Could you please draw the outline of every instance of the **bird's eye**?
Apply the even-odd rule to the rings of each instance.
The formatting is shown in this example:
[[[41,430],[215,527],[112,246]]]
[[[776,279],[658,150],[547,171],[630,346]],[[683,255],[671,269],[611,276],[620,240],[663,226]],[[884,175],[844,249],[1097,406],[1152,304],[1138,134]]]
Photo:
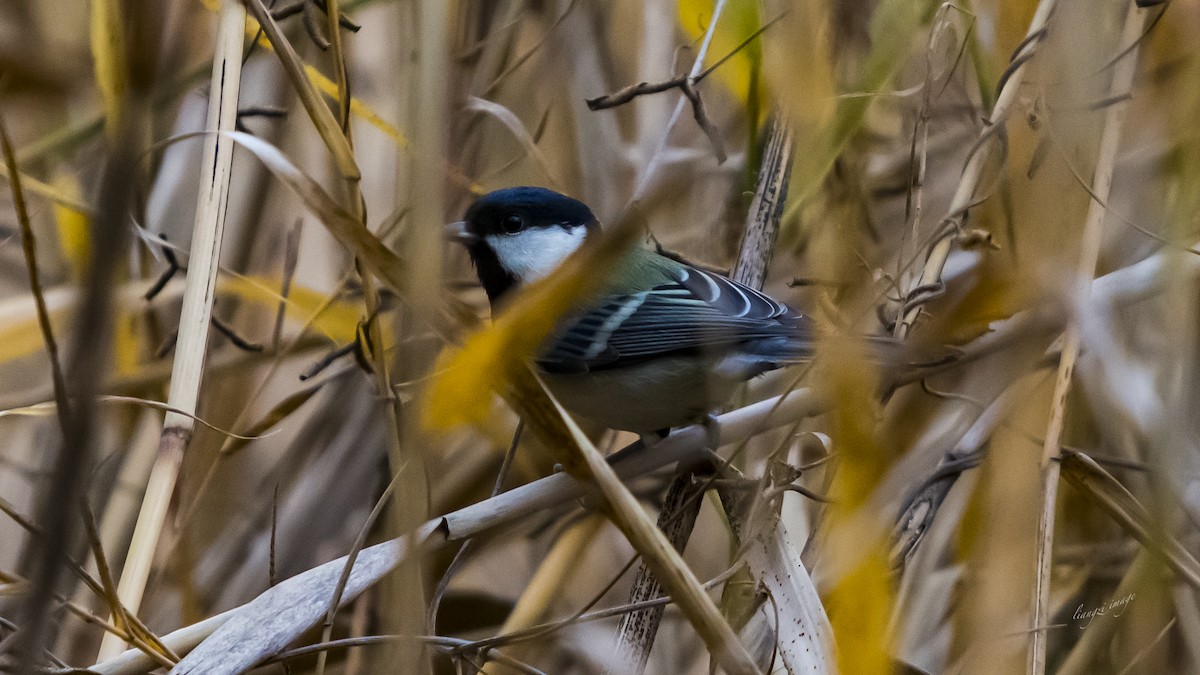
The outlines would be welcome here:
[[[521,216],[517,215],[510,215],[505,218],[502,223],[502,226],[506,233],[512,234],[520,231],[523,225],[523,220]]]

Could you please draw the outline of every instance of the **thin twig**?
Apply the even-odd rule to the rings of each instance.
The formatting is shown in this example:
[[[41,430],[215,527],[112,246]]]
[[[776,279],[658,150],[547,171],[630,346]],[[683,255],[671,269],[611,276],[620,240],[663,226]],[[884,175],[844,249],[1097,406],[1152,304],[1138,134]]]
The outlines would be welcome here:
[[[685,100],[691,104],[695,120],[708,139],[719,164],[723,164],[728,159],[720,132],[709,118],[701,96],[695,85],[717,68],[749,45],[771,26],[785,16],[786,12],[782,13],[756,30],[732,50],[704,71],[696,68],[701,64],[720,10],[720,2],[715,9],[699,55],[690,73],[653,83],[643,82],[628,86],[611,94],[599,96],[585,101],[590,110],[597,111],[616,107],[627,103],[640,96],[658,93],[678,88],[683,96],[679,105]],[[677,104],[676,112],[671,119],[673,124],[680,109]]]
[[[787,15],[787,10],[764,24],[731,50],[707,68],[694,75],[681,75],[653,83],[642,82],[627,86],[615,92],[592,98],[585,101],[590,110],[595,111],[613,108],[627,103],[640,96],[658,93],[675,88],[681,89],[698,84],[714,71],[747,47],[764,32]]]
[[[45,299],[38,266],[37,245],[22,187],[22,181],[6,125],[0,116],[0,147],[3,153],[3,160],[10,177],[9,182],[21,235],[22,248],[31,292],[34,301],[38,323],[50,365],[55,399],[59,413],[60,427],[64,432],[69,426],[71,412],[66,383],[61,364],[58,349]]]
[[[634,188],[631,202],[635,204],[642,198],[659,166],[664,151],[670,139],[671,133],[682,114],[684,107],[687,103],[687,98],[681,95],[669,118],[661,136],[648,161],[639,175]],[[692,67],[688,76],[695,77],[703,71],[703,64],[713,39],[719,18],[727,3],[727,0],[716,0],[709,25],[702,40]]]

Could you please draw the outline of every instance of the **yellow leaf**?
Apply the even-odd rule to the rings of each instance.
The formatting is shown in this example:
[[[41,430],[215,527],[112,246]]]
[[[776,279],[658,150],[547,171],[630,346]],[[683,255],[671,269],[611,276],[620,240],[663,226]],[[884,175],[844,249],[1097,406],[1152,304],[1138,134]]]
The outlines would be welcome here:
[[[892,606],[891,574],[884,551],[879,546],[848,573],[841,577],[835,586],[826,594],[824,601],[833,629],[839,672],[845,675],[881,675],[893,672],[891,659],[885,638]]]
[[[119,123],[122,103],[127,85],[125,78],[125,47],[119,7],[116,0],[92,0],[90,20],[90,38],[96,79],[105,111],[106,129],[111,140]]]
[[[883,442],[877,429],[879,414],[877,399],[878,381],[864,348],[859,341],[830,339],[823,342],[820,353],[823,362],[830,364],[829,387],[835,405],[832,414],[839,457],[831,492],[834,502],[829,515],[829,547],[837,551],[831,566],[836,581],[824,598],[834,636],[840,672],[848,674],[891,673],[887,631],[893,603],[885,528],[875,522],[869,503],[892,461],[888,443]]]
[[[436,375],[431,384],[423,411],[423,422],[427,428],[445,429],[486,419],[491,409],[494,393],[503,392],[516,371],[532,358],[561,317],[579,297],[596,285],[595,274],[587,274],[588,267],[581,265],[579,259],[589,252],[585,250],[577,253],[563,267],[518,295],[510,306],[492,325],[469,336],[461,348],[445,350],[439,357],[435,366]]]
[[[327,302],[327,297],[322,293],[297,285],[292,285],[287,300],[288,312],[303,321],[312,321],[313,329],[341,345],[354,339],[361,314],[361,304],[342,301]],[[268,277],[247,276],[243,277],[225,277],[219,283],[219,292],[233,294],[244,300],[257,304],[272,312],[277,309],[280,298],[279,294],[280,280]]]
[[[793,130],[800,136],[796,139],[796,160],[802,160],[819,150],[826,150],[831,123],[837,110],[837,85],[834,76],[838,69],[833,62],[834,48],[831,44],[831,30],[827,0],[818,0],[797,4],[762,36],[762,61],[766,86],[775,96],[776,103],[791,121]]]
[[[53,211],[61,254],[70,267],[72,278],[77,281],[81,280],[90,256],[90,221],[87,214],[68,206],[55,202],[53,206]],[[80,192],[77,180],[69,173],[59,171],[54,180],[54,186],[58,192],[74,200],[78,200]]]

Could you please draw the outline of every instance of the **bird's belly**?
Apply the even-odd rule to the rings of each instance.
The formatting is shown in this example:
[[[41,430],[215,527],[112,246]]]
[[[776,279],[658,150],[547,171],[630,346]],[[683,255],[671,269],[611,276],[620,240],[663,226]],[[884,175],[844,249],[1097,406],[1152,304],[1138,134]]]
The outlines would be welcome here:
[[[692,357],[660,357],[641,364],[577,374],[543,374],[544,380],[552,392],[570,412],[615,429],[646,433],[695,422],[729,398],[743,378],[730,378],[718,374],[703,361]]]

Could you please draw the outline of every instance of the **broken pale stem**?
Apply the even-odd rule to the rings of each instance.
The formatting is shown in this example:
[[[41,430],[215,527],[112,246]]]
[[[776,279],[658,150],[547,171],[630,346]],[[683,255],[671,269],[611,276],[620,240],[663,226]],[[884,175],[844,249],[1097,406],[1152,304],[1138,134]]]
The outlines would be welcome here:
[[[968,160],[946,216],[943,220],[943,226],[959,220],[973,201],[986,164],[992,153],[991,145],[984,145],[973,152]],[[912,288],[926,288],[938,284],[957,235],[958,227],[948,227],[932,247],[919,280]],[[989,124],[981,135],[981,140],[995,132],[996,125],[1002,125],[1010,112],[1024,78],[1027,62],[1015,66],[1000,92],[989,117]],[[1013,58],[1013,64],[1029,56],[1037,47],[1039,39],[1030,39],[1043,30],[1056,4],[1056,0],[1042,0],[1031,22],[1023,48]],[[899,339],[905,339],[920,313],[921,308],[919,304],[910,308],[902,308],[903,315],[896,325],[894,336]]]
[[[153,559],[185,450],[192,432],[202,376],[228,196],[233,153],[233,140],[215,132],[205,135],[199,190],[188,277],[181,312],[176,357],[173,366],[167,405],[187,414],[168,412],[165,416],[157,456],[151,473],[118,589],[120,600],[131,613],[137,613],[153,563]],[[218,20],[207,123],[207,130],[234,130],[236,121],[241,69],[242,43],[246,12],[241,0],[223,0]],[[109,634],[101,645],[100,655],[102,659],[120,652],[124,645]]]

